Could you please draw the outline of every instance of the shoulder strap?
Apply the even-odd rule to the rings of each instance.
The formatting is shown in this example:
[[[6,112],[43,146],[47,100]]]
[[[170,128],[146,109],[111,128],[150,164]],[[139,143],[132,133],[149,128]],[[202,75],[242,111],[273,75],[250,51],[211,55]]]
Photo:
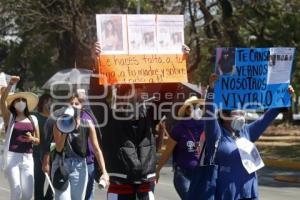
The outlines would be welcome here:
[[[209,164],[212,165],[210,164],[215,164],[215,159],[216,153],[218,149],[219,143],[221,138],[221,134],[215,143],[213,156],[212,156]],[[201,162],[203,158],[204,160],[203,156],[206,149],[207,145],[206,141],[205,141],[202,149],[200,155],[198,165],[201,166]]]
[[[15,116],[12,115],[14,114],[10,114],[10,115],[7,127],[6,126],[6,131],[4,147],[3,154],[3,163],[1,167],[3,171],[4,170],[7,168],[7,156],[9,149],[9,148],[11,137],[13,130],[14,126]]]
[[[204,158],[203,157],[206,147],[206,141],[205,141],[201,150],[201,153],[200,153],[198,165],[201,166],[201,162]]]
[[[222,134],[222,132],[215,143],[214,149],[214,153],[212,157],[211,156],[210,164],[215,164],[215,158],[218,148],[219,144]]]
[[[32,116],[30,115],[28,115],[28,119],[29,119],[33,127],[33,131],[35,134],[36,130],[36,123],[34,121]],[[34,117],[35,117],[35,116],[34,115]]]

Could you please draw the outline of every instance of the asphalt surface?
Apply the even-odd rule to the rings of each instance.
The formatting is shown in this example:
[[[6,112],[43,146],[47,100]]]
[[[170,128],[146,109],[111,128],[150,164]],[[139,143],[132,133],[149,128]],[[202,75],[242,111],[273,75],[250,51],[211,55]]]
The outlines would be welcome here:
[[[290,183],[275,181],[273,176],[282,175],[294,177],[300,177],[300,171],[294,171],[280,170],[266,167],[259,171],[260,197],[261,200],[291,200],[300,199],[300,183]],[[171,167],[166,167],[162,169],[159,182],[156,186],[155,193],[155,198],[158,200],[176,200],[180,198],[177,195],[173,186],[172,179],[172,172]],[[0,175],[0,200],[8,200],[10,192],[8,184],[6,179],[4,177],[2,172]],[[95,191],[95,200],[105,200],[106,194],[106,190],[101,190],[97,188]]]

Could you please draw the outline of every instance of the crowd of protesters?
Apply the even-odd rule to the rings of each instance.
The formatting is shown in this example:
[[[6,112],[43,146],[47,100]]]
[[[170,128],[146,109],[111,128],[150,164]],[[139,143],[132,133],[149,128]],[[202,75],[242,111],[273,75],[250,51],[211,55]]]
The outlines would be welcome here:
[[[183,200],[187,199],[194,168],[200,164],[207,164],[214,153],[216,141],[219,145],[215,155],[215,163],[220,166],[215,197],[219,199],[229,200],[242,199],[258,199],[258,186],[256,172],[248,173],[241,160],[236,141],[243,138],[252,143],[256,141],[281,110],[277,108],[268,110],[262,118],[249,124],[245,123],[244,112],[239,110],[222,110],[211,119],[207,120],[201,118],[209,113],[216,113],[212,106],[214,82],[219,78],[216,74],[211,74],[206,100],[198,98],[194,96],[187,99],[179,109],[178,116],[182,118],[174,125],[167,142],[165,151],[156,164],[156,154],[157,148],[153,131],[154,121],[149,113],[148,107],[144,104],[140,94],[146,89],[141,85],[118,85],[116,95],[132,97],[127,99],[115,99],[115,95],[107,97],[106,102],[108,109],[106,113],[108,119],[105,125],[99,129],[96,125],[98,116],[94,115],[88,104],[87,97],[81,93],[74,93],[62,107],[51,112],[53,98],[48,94],[44,94],[39,97],[32,92],[19,92],[10,94],[11,88],[21,79],[17,76],[12,76],[7,86],[1,88],[1,110],[6,130],[4,156],[2,167],[8,179],[11,193],[11,200],[49,199],[66,200],[94,200],[94,179],[107,189],[107,200],[154,200],[154,187],[159,178],[160,170],[173,153],[174,186],[179,196]],[[49,175],[54,188],[49,187],[44,195],[44,184]],[[58,121],[64,119],[67,112],[73,120],[65,121]],[[75,127],[69,130],[63,130],[58,122],[63,126]],[[97,53],[101,53],[101,46],[97,45]],[[293,87],[289,87],[288,92],[294,93]],[[133,105],[133,109],[128,109],[128,104]]]

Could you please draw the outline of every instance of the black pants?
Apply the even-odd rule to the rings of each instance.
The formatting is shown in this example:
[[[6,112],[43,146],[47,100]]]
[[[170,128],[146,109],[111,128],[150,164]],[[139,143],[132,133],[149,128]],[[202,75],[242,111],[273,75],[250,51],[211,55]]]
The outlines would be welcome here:
[[[44,194],[44,188],[45,178],[46,178],[44,173],[42,170],[42,162],[39,153],[35,152],[33,153],[34,165],[34,199],[37,200],[52,200],[53,198],[53,194],[51,189],[50,186],[49,186],[45,195]]]
[[[116,194],[108,193],[107,196],[107,200],[154,200],[153,193],[151,190],[150,192],[144,193],[127,194],[126,195],[124,194]]]
[[[115,184],[110,184],[107,195],[107,200],[154,200],[154,196],[153,192],[154,188],[154,182],[149,182],[151,183],[131,184],[119,184],[121,185]]]

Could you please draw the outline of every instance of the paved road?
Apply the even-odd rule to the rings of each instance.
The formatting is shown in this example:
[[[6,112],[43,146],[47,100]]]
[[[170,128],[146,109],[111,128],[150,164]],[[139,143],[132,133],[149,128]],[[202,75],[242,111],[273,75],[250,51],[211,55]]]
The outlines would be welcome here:
[[[287,171],[277,170],[269,168],[264,168],[259,172],[260,190],[260,194],[261,200],[292,200],[299,199],[300,195],[300,184],[295,184],[275,181],[273,178],[276,175],[285,175],[296,176],[300,177],[300,172]],[[170,167],[164,167],[161,173],[161,177],[159,183],[156,188],[155,195],[157,200],[175,200],[179,199],[173,187],[172,182],[172,173]],[[0,200],[9,200],[9,189],[6,179],[5,180],[2,173],[0,176]],[[105,192],[98,189],[96,191],[96,195],[95,200],[105,200]]]

